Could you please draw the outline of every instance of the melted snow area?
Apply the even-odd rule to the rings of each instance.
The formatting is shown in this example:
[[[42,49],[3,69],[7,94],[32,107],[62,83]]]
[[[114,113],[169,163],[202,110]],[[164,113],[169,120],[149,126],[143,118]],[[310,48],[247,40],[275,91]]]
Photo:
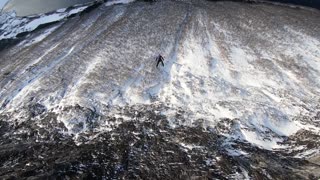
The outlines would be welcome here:
[[[88,113],[129,121],[132,115],[123,113],[122,107],[141,106],[147,107],[155,104],[164,107],[157,113],[166,116],[173,128],[180,125],[191,126],[200,119],[205,127],[224,127],[219,130],[220,134],[227,137],[225,144],[227,150],[232,156],[246,155],[247,153],[233,148],[232,144],[240,141],[268,150],[291,148],[297,148],[297,157],[304,157],[319,153],[318,146],[303,152],[304,147],[286,142],[287,138],[304,131],[319,135],[320,89],[320,12],[315,10],[304,10],[264,5],[244,5],[230,2],[216,3],[205,1],[161,1],[151,5],[140,2],[118,5],[109,2],[90,12],[52,25],[28,35],[20,44],[0,53],[0,100],[1,114],[8,117],[10,122],[22,122],[29,119],[30,105],[36,104],[38,108],[32,119],[41,121],[41,115],[48,112],[57,114],[57,120],[63,123],[66,129],[60,133],[79,135],[88,131]],[[82,11],[85,7],[79,7],[67,12],[63,11],[30,19],[23,18],[19,20],[12,19],[2,16],[8,23],[2,24],[1,29],[6,29],[1,38],[11,38],[22,32],[33,30],[41,24],[60,20],[72,14]],[[98,132],[109,131],[112,127],[109,122],[94,118],[99,125],[94,131]],[[165,66],[156,68],[155,58],[160,53],[165,57]],[[194,148],[184,144],[185,148]]]

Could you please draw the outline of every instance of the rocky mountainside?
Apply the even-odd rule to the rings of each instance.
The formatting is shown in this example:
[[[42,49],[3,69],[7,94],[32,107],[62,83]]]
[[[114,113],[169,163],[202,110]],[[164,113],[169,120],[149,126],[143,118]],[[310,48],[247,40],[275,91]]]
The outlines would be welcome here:
[[[320,172],[320,97],[320,11],[306,8],[301,9],[267,4],[230,2],[213,2],[202,0],[171,1],[165,0],[151,3],[140,1],[118,5],[108,2],[80,14],[85,8],[77,7],[35,18],[45,19],[49,16],[64,16],[56,23],[49,24],[42,28],[34,28],[31,33],[18,37],[14,43],[0,51],[0,176],[5,179],[69,178],[120,179],[320,179]],[[7,33],[19,32],[19,28],[36,24],[34,19],[28,19],[2,32],[2,39],[10,38]],[[159,53],[165,57],[165,66],[157,68],[155,58]],[[5,17],[1,27],[5,28],[9,18]]]
[[[300,5],[307,6],[315,8],[320,9],[320,1],[316,0],[267,0],[271,2],[287,3],[291,4]]]

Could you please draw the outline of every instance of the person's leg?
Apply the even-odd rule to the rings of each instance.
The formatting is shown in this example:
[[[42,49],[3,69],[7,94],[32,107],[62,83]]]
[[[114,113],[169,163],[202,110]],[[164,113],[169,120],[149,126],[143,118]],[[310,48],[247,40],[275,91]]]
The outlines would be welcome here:
[[[161,59],[162,66],[164,67],[164,63]]]
[[[158,67],[158,66],[160,62],[158,59],[156,67]]]

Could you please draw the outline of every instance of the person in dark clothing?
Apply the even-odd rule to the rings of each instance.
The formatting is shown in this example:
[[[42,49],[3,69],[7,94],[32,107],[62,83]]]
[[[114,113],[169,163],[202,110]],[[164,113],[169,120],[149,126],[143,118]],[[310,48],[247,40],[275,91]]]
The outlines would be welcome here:
[[[158,67],[158,66],[160,63],[160,61],[162,65],[164,68],[164,59],[159,53],[159,56],[155,59],[157,60],[157,64],[156,67]]]

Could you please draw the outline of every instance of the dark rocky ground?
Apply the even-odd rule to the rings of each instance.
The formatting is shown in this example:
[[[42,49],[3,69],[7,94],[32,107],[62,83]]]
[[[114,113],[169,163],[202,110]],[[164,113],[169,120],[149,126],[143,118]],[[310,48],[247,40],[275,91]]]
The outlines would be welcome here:
[[[240,149],[249,154],[238,156],[230,156],[226,148],[226,138],[220,134],[229,130],[225,124],[232,124],[232,120],[227,119],[215,128],[205,128],[201,121],[195,122],[193,127],[179,126],[171,128],[165,116],[156,113],[152,110],[146,110],[136,113],[137,107],[124,107],[124,113],[134,112],[131,120],[125,121],[121,118],[107,117],[101,116],[100,121],[116,122],[120,125],[113,126],[113,130],[106,132],[95,132],[94,124],[99,122],[90,121],[86,123],[91,124],[92,129],[75,137],[74,135],[66,135],[62,133],[65,129],[64,125],[56,120],[56,114],[49,112],[42,112],[34,113],[34,108],[29,108],[30,114],[30,120],[20,123],[6,123],[6,117],[2,116],[0,122],[0,178],[5,179],[244,179],[247,174],[254,179],[318,179],[315,170],[320,168],[320,165],[301,159],[294,158],[286,152],[276,151],[269,151],[257,148],[245,142],[235,142],[231,147],[235,149]],[[80,107],[72,107],[86,112],[90,111]],[[184,112],[176,112],[178,116]],[[40,124],[36,118],[42,119]]]

